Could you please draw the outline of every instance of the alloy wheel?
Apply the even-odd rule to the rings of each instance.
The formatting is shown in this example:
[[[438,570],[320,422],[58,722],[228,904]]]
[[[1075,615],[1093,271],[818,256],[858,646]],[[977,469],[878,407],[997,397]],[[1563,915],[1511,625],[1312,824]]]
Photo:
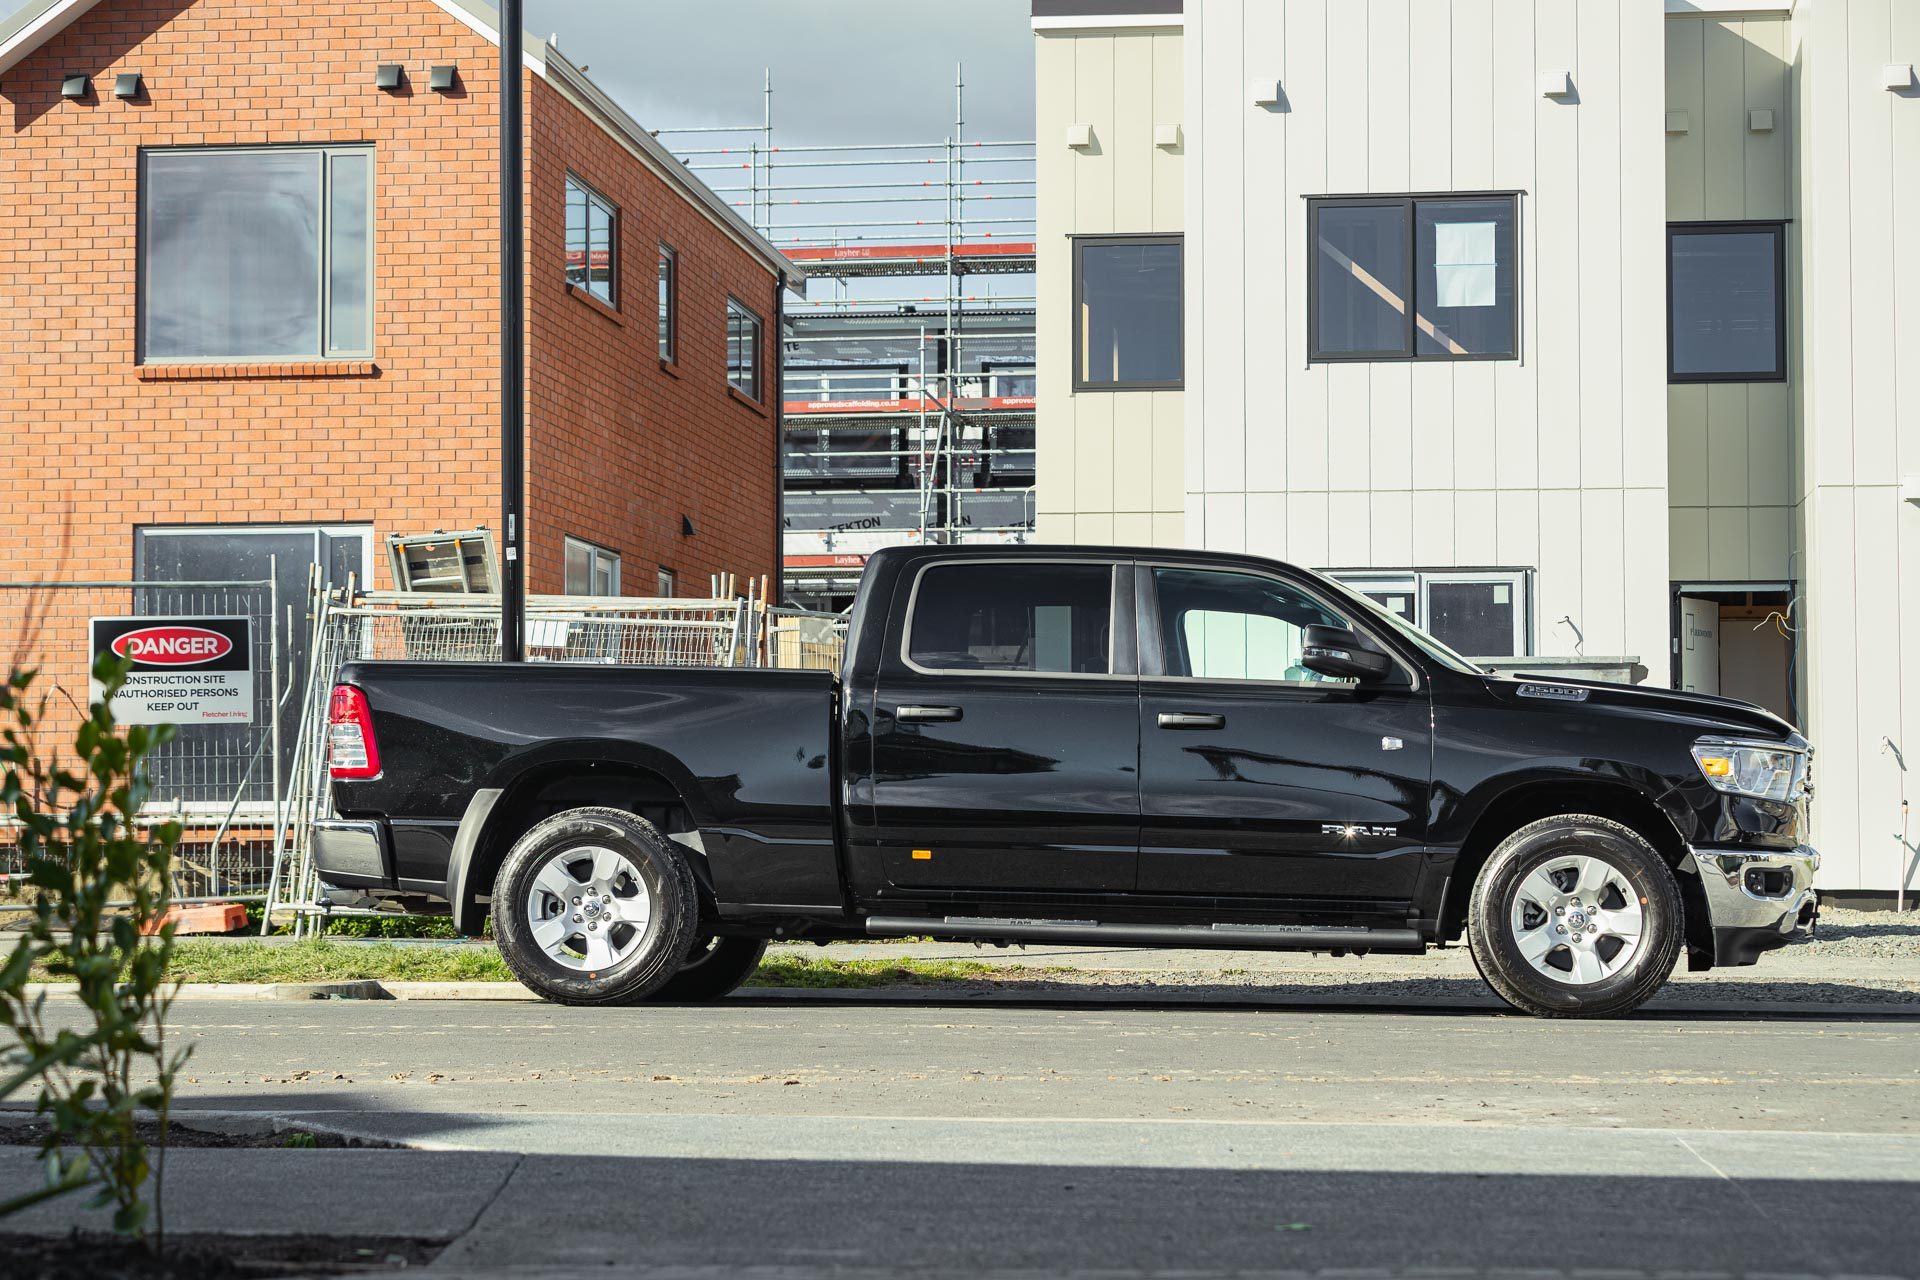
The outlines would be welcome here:
[[[1587,854],[1568,854],[1549,858],[1525,876],[1517,887],[1510,913],[1511,935],[1521,955],[1536,971],[1558,983],[1580,986],[1593,984],[1619,973],[1631,963],[1640,946],[1644,927],[1644,901],[1626,875],[1605,859]]]
[[[538,870],[528,891],[526,910],[532,941],[548,959],[568,969],[595,973],[608,970],[632,954],[640,945],[653,912],[651,895],[637,865],[625,855],[605,846],[585,845],[559,850]]]

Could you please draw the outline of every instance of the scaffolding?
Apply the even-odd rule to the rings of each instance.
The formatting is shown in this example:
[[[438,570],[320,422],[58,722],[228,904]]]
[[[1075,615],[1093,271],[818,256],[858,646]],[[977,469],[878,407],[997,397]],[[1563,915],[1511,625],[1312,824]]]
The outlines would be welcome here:
[[[952,132],[941,141],[776,145],[771,74],[762,78],[763,118],[754,124],[658,130],[679,157],[810,275],[805,295],[789,295],[781,340],[785,471],[783,599],[829,612],[846,606],[867,555],[885,545],[1027,541],[1034,528],[1035,389],[1034,385],[1035,143],[966,138],[964,69],[956,67]]]

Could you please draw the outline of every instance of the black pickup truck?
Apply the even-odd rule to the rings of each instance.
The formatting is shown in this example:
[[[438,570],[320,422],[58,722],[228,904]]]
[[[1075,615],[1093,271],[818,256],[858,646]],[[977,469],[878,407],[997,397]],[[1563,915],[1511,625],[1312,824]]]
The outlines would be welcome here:
[[[1816,853],[1804,844],[1810,747],[1787,722],[1744,702],[1613,684],[1490,675],[1354,591],[1317,574],[1254,557],[1168,550],[1037,547],[888,549],[871,557],[851,617],[842,671],[360,662],[343,668],[330,707],[334,819],[315,833],[316,862],[327,885],[449,912],[463,933],[479,933],[489,911],[503,956],[527,985],[551,1001],[582,1005],[718,998],[750,975],[767,942],[907,936],[1069,944],[1417,953],[1466,938],[1482,976],[1512,1006],[1541,1015],[1619,1015],[1651,997],[1685,951],[1691,968],[1748,964],[1814,921]]]

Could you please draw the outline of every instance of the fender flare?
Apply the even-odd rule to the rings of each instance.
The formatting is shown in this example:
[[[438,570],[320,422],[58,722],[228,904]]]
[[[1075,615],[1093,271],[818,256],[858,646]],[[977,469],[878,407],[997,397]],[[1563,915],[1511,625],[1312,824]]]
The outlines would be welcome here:
[[[481,909],[467,886],[469,869],[493,810],[505,792],[505,788],[482,788],[474,793],[462,817],[454,839],[448,867],[445,896],[450,905],[454,927],[462,936],[478,936],[482,931],[486,912]]]

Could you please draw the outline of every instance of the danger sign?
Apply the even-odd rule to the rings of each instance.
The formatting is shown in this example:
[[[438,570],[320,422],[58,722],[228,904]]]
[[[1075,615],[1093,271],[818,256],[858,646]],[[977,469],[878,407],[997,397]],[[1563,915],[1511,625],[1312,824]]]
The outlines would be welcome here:
[[[253,720],[254,698],[250,620],[245,617],[186,618],[176,617],[93,618],[90,622],[92,660],[108,652],[131,662],[129,677],[114,695],[111,708],[117,721],[124,724],[247,724]],[[97,701],[105,694],[98,681],[92,682],[92,698]]]

